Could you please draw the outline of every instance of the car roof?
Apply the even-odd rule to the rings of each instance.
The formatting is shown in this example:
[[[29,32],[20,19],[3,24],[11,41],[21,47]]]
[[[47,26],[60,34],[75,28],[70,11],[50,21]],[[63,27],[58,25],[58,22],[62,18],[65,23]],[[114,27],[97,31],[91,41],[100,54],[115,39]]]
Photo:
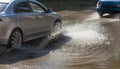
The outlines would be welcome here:
[[[0,0],[1,3],[8,3],[12,0]]]
[[[17,0],[0,0],[1,3],[8,3],[12,1],[17,1]],[[36,0],[22,0],[22,1],[36,1]],[[19,0],[18,1],[19,1]]]
[[[120,0],[99,0],[102,1],[120,1]]]

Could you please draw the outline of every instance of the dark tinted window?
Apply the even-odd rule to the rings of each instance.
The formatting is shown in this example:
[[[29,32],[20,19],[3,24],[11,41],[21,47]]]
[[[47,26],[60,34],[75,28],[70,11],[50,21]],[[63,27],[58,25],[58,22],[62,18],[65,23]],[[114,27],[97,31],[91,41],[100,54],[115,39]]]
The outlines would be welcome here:
[[[100,0],[103,1],[120,1],[120,0]]]
[[[17,13],[25,13],[32,12],[30,6],[27,2],[20,2],[22,3],[18,3],[18,4],[14,6],[14,12]]]
[[[7,5],[6,3],[0,3],[0,13],[4,10]]]
[[[30,2],[30,5],[34,13],[35,12],[44,12],[43,6],[42,8],[39,4],[38,4]]]

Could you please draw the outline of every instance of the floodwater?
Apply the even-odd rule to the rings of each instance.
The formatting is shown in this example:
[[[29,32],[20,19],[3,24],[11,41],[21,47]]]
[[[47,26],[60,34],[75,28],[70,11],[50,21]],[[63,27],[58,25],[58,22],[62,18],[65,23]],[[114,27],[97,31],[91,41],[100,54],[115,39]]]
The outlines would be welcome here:
[[[23,47],[19,49],[15,49],[7,53],[4,53],[0,58],[0,69],[120,69],[120,25],[119,14],[114,15],[112,16],[108,15],[107,14],[105,18],[99,18],[98,14],[96,12],[92,12],[92,14],[90,14],[84,19],[82,21],[80,20],[79,19],[71,22],[68,20],[64,20],[65,23],[66,22],[71,23],[66,25],[64,22],[63,26],[63,33],[57,40],[53,41],[50,41],[53,39],[43,40],[35,40],[25,44],[24,47]],[[46,45],[48,46],[43,50],[39,50],[39,46],[43,46]],[[73,14],[76,13],[80,13],[78,12],[73,12]]]

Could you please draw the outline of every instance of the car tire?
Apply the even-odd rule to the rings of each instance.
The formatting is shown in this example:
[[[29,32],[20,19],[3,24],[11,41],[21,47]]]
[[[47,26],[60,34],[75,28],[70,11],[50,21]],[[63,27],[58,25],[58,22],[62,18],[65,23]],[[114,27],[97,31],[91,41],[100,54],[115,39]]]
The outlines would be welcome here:
[[[17,29],[15,30],[14,30],[10,36],[8,44],[9,44],[7,48],[20,48],[23,42],[23,35],[21,31]]]
[[[99,16],[102,18],[103,18],[104,13],[102,11],[98,11]]]
[[[51,36],[57,36],[61,34],[62,32],[61,33],[62,27],[62,25],[60,21],[56,21],[54,24],[53,29],[51,33]]]

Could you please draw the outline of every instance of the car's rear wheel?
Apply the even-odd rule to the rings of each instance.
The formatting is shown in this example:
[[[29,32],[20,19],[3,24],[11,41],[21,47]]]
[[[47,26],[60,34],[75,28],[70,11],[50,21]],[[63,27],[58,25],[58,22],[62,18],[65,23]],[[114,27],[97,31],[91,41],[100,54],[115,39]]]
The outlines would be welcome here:
[[[21,47],[22,43],[23,43],[23,39],[22,32],[19,30],[17,29],[13,31],[11,35],[8,43],[9,43],[9,47],[7,48],[17,48]]]

